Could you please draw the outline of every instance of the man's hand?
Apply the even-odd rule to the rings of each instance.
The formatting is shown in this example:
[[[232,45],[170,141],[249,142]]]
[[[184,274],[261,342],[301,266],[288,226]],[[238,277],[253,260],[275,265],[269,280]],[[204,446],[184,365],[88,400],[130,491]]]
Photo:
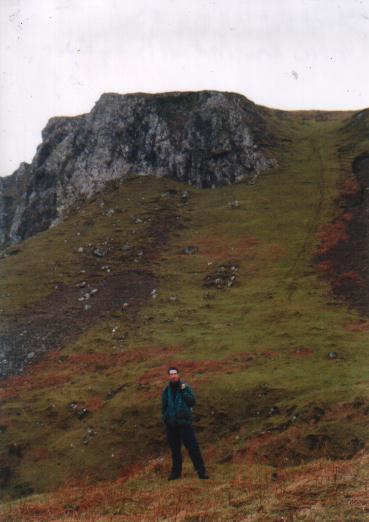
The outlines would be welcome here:
[[[187,384],[183,383],[182,382],[181,387],[182,390],[185,389],[186,385]]]

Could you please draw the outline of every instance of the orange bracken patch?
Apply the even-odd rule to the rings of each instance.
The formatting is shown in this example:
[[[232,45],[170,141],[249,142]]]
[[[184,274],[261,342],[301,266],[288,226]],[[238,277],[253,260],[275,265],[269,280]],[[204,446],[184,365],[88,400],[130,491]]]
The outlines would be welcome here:
[[[359,285],[363,283],[363,279],[361,277],[357,272],[353,271],[349,271],[341,274],[339,276],[335,282],[333,282],[333,286],[335,287],[339,287],[347,283]]]
[[[104,399],[98,396],[96,396],[89,398],[86,402],[86,407],[88,411],[94,412],[98,411],[102,408],[105,403]]]
[[[325,261],[321,261],[318,265],[318,271],[321,273],[326,273],[328,274],[333,272],[334,268],[334,263],[330,260],[323,260]]]
[[[199,382],[206,380],[215,373],[233,373],[249,367],[250,362],[254,357],[248,352],[243,352],[231,355],[222,360],[203,360],[197,361],[189,360],[173,361],[169,364],[179,368],[182,377],[185,382],[188,374],[191,376],[191,380]],[[140,378],[138,382],[142,385],[161,386],[166,381],[168,365],[160,365],[145,372]]]
[[[17,396],[17,394],[23,391],[29,391],[42,389],[50,387],[61,386],[70,380],[73,374],[65,371],[61,371],[59,372],[52,372],[42,376],[37,376],[37,378],[33,375],[15,376],[8,378],[5,382],[1,384],[0,395],[3,398],[12,398]]]
[[[120,473],[119,477],[114,481],[118,484],[121,484],[127,481],[133,477],[140,472],[142,472],[143,467],[143,463],[141,462],[136,462],[128,466]]]
[[[262,355],[266,357],[271,358],[280,357],[281,355],[281,353],[280,352],[272,351],[264,351],[266,352],[262,352],[261,356]]]
[[[74,371],[77,367],[79,370],[88,370],[105,369],[125,365],[131,363],[139,363],[148,360],[165,358],[169,354],[176,353],[182,349],[178,346],[149,346],[133,348],[125,352],[116,354],[112,353],[106,353],[98,352],[90,353],[86,352],[68,355],[63,364],[67,367],[73,366]]]
[[[229,261],[247,256],[254,255],[256,245],[260,243],[254,236],[244,236],[237,239],[225,236],[218,236],[216,237],[206,237],[197,239],[196,244],[199,248],[199,253],[204,256],[213,261]]]
[[[36,390],[58,386],[62,386],[76,375],[82,371],[95,371],[100,368],[104,369],[116,367],[131,363],[138,363],[146,361],[162,360],[181,351],[183,347],[172,345],[174,346],[147,346],[134,348],[126,352],[117,354],[95,353],[81,353],[66,356],[63,360],[62,365],[57,361],[61,358],[60,352],[45,355],[45,360],[40,361],[27,368],[27,372],[23,375],[17,375],[11,376],[0,383],[0,400],[16,398],[20,392]],[[91,404],[91,410],[102,407],[101,399],[93,398]]]
[[[347,225],[345,222],[337,221],[338,222],[327,224],[321,226],[316,236],[318,240],[322,243],[319,245],[317,254],[321,256],[325,255],[340,243],[347,241],[349,238],[347,231]]]
[[[288,253],[286,249],[280,245],[276,244],[273,244],[268,246],[268,258],[273,261],[277,261],[282,258],[286,257]]]
[[[48,448],[44,447],[40,447],[38,448],[34,448],[32,451],[32,455],[35,461],[37,462],[48,458],[50,454]]]
[[[345,180],[343,184],[342,196],[348,196],[346,197],[355,196],[361,189],[361,187],[357,179],[353,177],[350,178]]]
[[[23,505],[17,506],[14,510],[14,517],[18,516],[21,518],[13,518],[13,511],[12,514],[12,518],[8,520],[23,520],[39,522],[46,522],[49,520],[57,520],[56,517],[60,517],[64,515],[65,511],[62,505],[52,505],[51,503],[39,504],[32,504],[28,503]]]
[[[349,222],[353,220],[353,216],[352,212],[345,212],[341,217],[343,221]]]
[[[178,362],[174,361],[171,365],[178,367],[182,376],[184,381],[186,380],[186,375],[191,375],[191,379],[195,379],[200,375],[210,373],[208,372],[220,371],[224,369],[225,363],[221,361],[180,361]],[[162,365],[146,371],[139,379],[139,384],[146,384],[162,386],[167,377],[167,373],[168,365]]]
[[[352,323],[345,326],[346,330],[353,332],[364,332],[369,331],[369,321],[365,321],[365,322]]]
[[[308,348],[306,348],[302,347],[297,349],[292,352],[295,356],[300,357],[309,357],[313,355],[314,353],[314,351]]]
[[[2,383],[0,390],[0,400],[4,400],[16,398],[18,395],[17,391],[13,389],[6,389]]]

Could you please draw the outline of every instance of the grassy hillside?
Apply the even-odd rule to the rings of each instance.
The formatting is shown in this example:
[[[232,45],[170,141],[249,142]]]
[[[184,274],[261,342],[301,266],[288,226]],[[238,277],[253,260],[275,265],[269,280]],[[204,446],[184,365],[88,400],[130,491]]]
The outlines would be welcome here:
[[[332,222],[343,211],[336,202],[355,150],[349,147],[355,129],[344,127],[348,115],[270,112],[270,127],[278,130],[279,145],[269,151],[277,158],[280,166],[259,177],[255,185],[243,183],[212,190],[196,190],[167,179],[139,177],[108,187],[105,192],[81,207],[62,224],[25,241],[0,262],[1,330],[36,340],[54,348],[22,374],[0,382],[1,415],[0,419],[2,515],[4,520],[254,520],[365,520],[366,488],[369,401],[367,360],[369,320],[333,295],[329,280],[320,271],[315,257],[320,248],[322,226]],[[190,383],[198,398],[194,424],[213,480],[199,484],[186,456],[185,478],[172,485],[165,481],[171,463],[160,418],[160,397],[169,364],[178,364],[184,381]]]

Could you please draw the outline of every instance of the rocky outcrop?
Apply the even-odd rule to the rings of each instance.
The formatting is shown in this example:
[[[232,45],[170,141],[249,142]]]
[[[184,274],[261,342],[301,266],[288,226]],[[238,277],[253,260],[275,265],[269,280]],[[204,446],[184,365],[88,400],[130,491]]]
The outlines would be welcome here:
[[[266,128],[267,109],[257,106],[241,95],[211,91],[198,92],[155,94],[103,94],[90,113],[74,117],[55,117],[50,119],[42,134],[42,141],[31,164],[23,163],[13,175],[0,179],[0,248],[19,241],[60,222],[76,201],[87,199],[103,188],[109,180],[126,177],[131,174],[165,176],[201,188],[209,188],[236,182],[245,179],[252,181],[258,173],[275,165],[275,160],[267,157],[263,149],[273,142],[273,136],[268,135]]]

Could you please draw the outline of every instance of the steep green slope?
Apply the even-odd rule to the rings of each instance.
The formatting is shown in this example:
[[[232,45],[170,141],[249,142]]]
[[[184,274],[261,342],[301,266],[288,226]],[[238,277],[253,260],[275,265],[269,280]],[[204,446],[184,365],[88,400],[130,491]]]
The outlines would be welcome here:
[[[167,364],[178,364],[184,381],[190,382],[199,400],[194,421],[212,473],[226,478],[226,465],[257,441],[255,461],[277,467],[300,464],[323,456],[335,459],[354,457],[368,442],[367,415],[369,410],[367,358],[369,322],[333,296],[328,282],[317,272],[314,258],[319,245],[318,230],[341,212],[335,203],[343,173],[338,152],[342,144],[342,121],[337,115],[318,121],[300,114],[271,113],[271,125],[279,125],[280,145],[273,150],[280,166],[257,179],[256,185],[239,184],[210,190],[193,189],[166,179],[139,177],[109,188],[86,206],[77,210],[65,223],[25,241],[13,255],[0,260],[1,279],[0,286],[3,333],[11,324],[14,332],[28,320],[28,327],[55,334],[55,350],[27,368],[24,374],[1,382],[1,476],[3,496],[10,498],[54,489],[67,481],[115,479],[132,466],[161,455],[168,457],[160,418],[160,392],[166,381]],[[82,301],[86,288],[99,290]],[[165,478],[165,469],[160,468],[159,477]]]

